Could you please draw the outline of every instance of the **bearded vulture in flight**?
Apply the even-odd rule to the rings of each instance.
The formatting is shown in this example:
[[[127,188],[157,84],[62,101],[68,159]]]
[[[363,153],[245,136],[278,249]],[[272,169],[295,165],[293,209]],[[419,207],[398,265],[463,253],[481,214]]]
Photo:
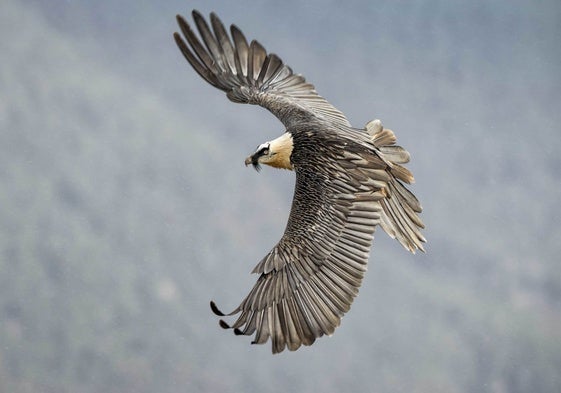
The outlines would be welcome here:
[[[177,20],[183,36],[176,32],[173,37],[186,60],[205,81],[224,92],[232,102],[260,105],[274,114],[284,124],[285,132],[277,138],[262,144],[244,162],[258,170],[261,164],[295,171],[296,181],[291,211],[283,237],[252,270],[260,276],[247,296],[229,316],[238,315],[233,323],[219,322],[224,329],[232,328],[236,335],[255,335],[253,343],[262,344],[271,339],[273,354],[287,349],[295,351],[302,345],[311,345],[319,337],[332,334],[357,294],[366,270],[374,231],[377,225],[411,252],[422,250],[425,239],[419,230],[425,227],[418,216],[422,209],[418,199],[403,185],[414,182],[413,175],[402,165],[409,161],[410,153],[395,144],[396,138],[391,130],[384,128],[379,120],[373,120],[360,129],[352,127],[345,115],[317,93],[313,85],[297,74],[276,55],[268,52],[255,39],[249,43],[240,29],[233,24],[230,28],[230,36],[219,18],[211,12],[210,25],[199,12],[193,10],[192,15],[200,37],[183,17],[178,15]],[[225,316],[212,301],[212,311],[220,316]]]

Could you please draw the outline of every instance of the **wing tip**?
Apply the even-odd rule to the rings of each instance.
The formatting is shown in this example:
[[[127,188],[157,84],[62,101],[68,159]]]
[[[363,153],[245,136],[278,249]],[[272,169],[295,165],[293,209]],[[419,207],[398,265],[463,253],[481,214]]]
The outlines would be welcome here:
[[[217,306],[215,302],[211,300],[210,303],[210,307],[213,313],[218,316],[226,316]]]
[[[230,325],[223,320],[221,320],[223,319],[219,320],[219,324],[221,328],[226,329],[230,329],[231,327]]]
[[[193,9],[191,12],[192,17],[195,18],[204,18],[203,14],[199,11],[197,9]]]

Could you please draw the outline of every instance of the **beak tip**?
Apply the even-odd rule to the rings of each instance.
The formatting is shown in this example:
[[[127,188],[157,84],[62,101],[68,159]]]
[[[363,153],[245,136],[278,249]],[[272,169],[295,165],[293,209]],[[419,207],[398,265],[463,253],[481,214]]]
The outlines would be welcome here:
[[[254,156],[250,156],[245,159],[245,165],[246,167],[250,165],[252,165],[256,171],[259,171],[260,169],[260,164],[259,166],[258,160],[254,159]]]

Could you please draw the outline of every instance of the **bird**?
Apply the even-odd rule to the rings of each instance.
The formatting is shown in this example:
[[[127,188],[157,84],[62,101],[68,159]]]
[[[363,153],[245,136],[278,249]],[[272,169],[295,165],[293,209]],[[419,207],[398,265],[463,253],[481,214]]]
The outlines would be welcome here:
[[[259,170],[263,165],[295,172],[294,194],[286,228],[280,240],[253,269],[259,277],[247,296],[231,313],[223,313],[212,300],[211,309],[220,318],[219,325],[225,329],[233,329],[235,335],[253,336],[252,344],[264,344],[270,340],[273,354],[311,345],[320,337],[332,335],[357,295],[366,271],[375,229],[379,226],[406,249],[414,253],[418,250],[424,251],[423,244],[426,240],[421,231],[425,226],[419,216],[422,210],[420,202],[405,185],[415,182],[412,174],[404,165],[411,159],[408,151],[396,144],[396,135],[376,118],[361,128],[353,128],[344,114],[319,95],[312,84],[286,64],[275,53],[269,53],[256,39],[249,42],[235,24],[230,25],[230,35],[219,17],[212,11],[208,22],[200,12],[193,10],[192,16],[198,35],[186,19],[180,15],[176,17],[181,33],[173,33],[177,46],[189,64],[209,84],[225,92],[228,99],[235,103],[258,105],[270,111],[284,126],[285,130],[279,137],[263,143],[245,159],[245,164]],[[235,316],[233,323],[227,323],[224,318]]]

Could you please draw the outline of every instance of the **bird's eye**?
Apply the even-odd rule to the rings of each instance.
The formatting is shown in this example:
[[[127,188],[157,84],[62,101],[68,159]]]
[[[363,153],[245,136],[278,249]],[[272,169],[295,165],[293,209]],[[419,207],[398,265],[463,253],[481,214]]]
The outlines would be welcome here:
[[[258,152],[259,155],[268,155],[269,153],[269,145],[265,145],[260,148]]]

